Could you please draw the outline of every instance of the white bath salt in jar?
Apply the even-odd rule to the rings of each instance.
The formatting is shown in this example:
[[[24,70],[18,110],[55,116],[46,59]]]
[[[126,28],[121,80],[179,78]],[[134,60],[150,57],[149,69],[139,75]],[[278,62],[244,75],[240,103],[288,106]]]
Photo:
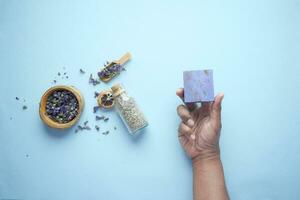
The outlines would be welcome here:
[[[112,87],[111,87],[113,94],[114,98],[115,108],[119,114],[121,118],[126,125],[127,128],[130,133],[135,135],[137,133],[148,125],[148,123],[144,115],[140,109],[139,108],[134,99],[130,96],[129,96],[122,86],[123,85],[117,84]]]

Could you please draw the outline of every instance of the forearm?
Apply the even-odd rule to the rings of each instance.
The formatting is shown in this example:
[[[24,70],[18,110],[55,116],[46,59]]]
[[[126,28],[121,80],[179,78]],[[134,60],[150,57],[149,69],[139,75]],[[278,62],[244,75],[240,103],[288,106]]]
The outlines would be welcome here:
[[[222,164],[220,158],[220,156],[214,156],[216,157],[194,160],[193,163],[193,186],[194,200],[227,200],[229,199],[225,184],[224,174]]]

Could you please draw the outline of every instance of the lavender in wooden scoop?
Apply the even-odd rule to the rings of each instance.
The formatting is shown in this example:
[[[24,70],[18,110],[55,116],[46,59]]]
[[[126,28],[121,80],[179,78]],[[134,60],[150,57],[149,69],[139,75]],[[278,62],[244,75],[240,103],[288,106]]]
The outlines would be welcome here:
[[[117,75],[121,73],[124,69],[125,71],[124,64],[127,62],[131,59],[131,55],[130,53],[126,53],[126,54],[122,56],[119,60],[115,61],[109,63],[109,62],[105,64],[103,69],[99,72],[98,73],[99,78],[103,81],[106,82],[107,82]]]

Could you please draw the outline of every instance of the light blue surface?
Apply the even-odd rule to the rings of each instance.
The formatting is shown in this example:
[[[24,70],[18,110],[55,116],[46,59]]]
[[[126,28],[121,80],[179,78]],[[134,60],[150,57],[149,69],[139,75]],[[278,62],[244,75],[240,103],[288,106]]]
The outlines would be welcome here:
[[[175,1],[171,0],[133,1],[7,1],[0,0],[0,66],[1,70],[0,89],[0,199],[52,200],[69,199],[142,200],[164,199],[181,200],[192,199],[192,178],[191,165],[182,151],[177,138],[177,127],[179,120],[176,114],[176,107],[180,102],[175,95],[176,88],[182,86],[182,70],[209,68],[214,69],[215,92],[223,91],[225,95],[223,110],[223,127],[221,141],[222,158],[229,192],[232,199],[252,200],[257,199],[299,199],[300,161],[299,151],[300,145],[300,93],[300,0],[204,1]],[[83,92],[86,104],[80,123],[88,119],[95,124],[91,108],[96,103],[92,92],[106,88],[105,84],[94,87],[87,84],[89,74],[79,75],[79,67],[95,74],[104,61],[117,58],[128,50],[134,56],[126,71],[111,83],[122,82],[130,95],[136,98],[151,124],[142,136],[134,139],[130,136],[115,113],[107,113],[111,118],[108,123],[102,125],[102,130],[111,129],[111,133],[105,136],[95,132],[75,134],[73,129],[62,133],[46,128],[39,119],[38,106],[41,95],[49,87],[57,72],[65,66],[70,78],[59,83],[76,86]],[[22,111],[24,97],[29,110]],[[22,97],[21,102],[15,101],[15,96]],[[113,131],[115,124],[118,129]]]

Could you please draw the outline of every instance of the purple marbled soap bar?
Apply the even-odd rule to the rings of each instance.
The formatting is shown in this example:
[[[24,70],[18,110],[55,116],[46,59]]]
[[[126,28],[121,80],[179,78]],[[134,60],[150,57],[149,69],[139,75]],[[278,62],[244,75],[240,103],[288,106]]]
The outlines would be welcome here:
[[[183,73],[184,85],[184,100],[186,103],[197,102],[209,102],[214,100],[214,95],[213,74],[213,70],[196,70],[192,71],[184,71]]]

